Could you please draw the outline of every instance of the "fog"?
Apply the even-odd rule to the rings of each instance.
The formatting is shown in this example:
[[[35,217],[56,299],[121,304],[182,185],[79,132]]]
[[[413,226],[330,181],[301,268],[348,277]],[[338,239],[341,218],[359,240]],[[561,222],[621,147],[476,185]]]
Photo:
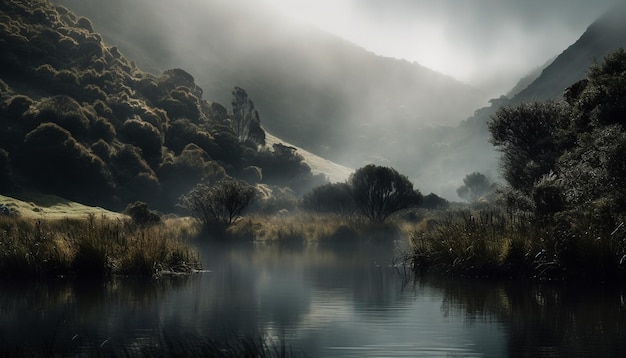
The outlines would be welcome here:
[[[91,19],[95,28],[110,44],[119,46],[125,55],[145,70],[157,73],[172,67],[183,68],[195,77],[197,84],[204,89],[204,98],[229,107],[233,86],[243,87],[255,102],[265,128],[279,137],[303,148],[353,168],[371,162],[393,166],[410,177],[421,190],[456,200],[454,189],[462,184],[463,175],[479,170],[497,178],[497,155],[487,141],[485,133],[449,131],[493,99],[509,91],[520,78],[561,52],[576,40],[593,21],[608,7],[612,0],[586,1],[580,0],[526,1],[506,0],[446,1],[298,0],[184,0],[136,0],[132,1],[58,0],[72,10]]]
[[[456,78],[479,88],[495,97],[508,91],[517,81],[534,67],[540,65],[560,52],[579,37],[586,27],[603,13],[614,0],[587,1],[583,0],[533,0],[529,1],[509,0],[477,0],[469,1],[447,0],[434,1],[420,0],[394,0],[388,1],[354,0],[341,1],[325,0],[263,0],[284,13],[300,21],[309,22],[325,30],[354,42],[377,54],[415,61],[425,66]]]

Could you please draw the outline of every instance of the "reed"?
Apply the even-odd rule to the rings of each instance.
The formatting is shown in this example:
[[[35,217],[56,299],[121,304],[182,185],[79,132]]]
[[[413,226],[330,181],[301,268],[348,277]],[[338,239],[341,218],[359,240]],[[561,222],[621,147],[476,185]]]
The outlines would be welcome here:
[[[183,235],[190,235],[195,231],[191,225],[183,221],[166,221],[161,224],[148,227],[140,227],[127,220],[89,215],[80,219],[56,219],[52,220],[4,217],[0,219],[0,276],[9,277],[44,277],[64,275],[73,275],[93,277],[104,277],[112,275],[125,275],[158,276],[165,273],[184,273],[200,267],[199,255],[184,243]]]
[[[411,234],[411,252],[406,258],[416,271],[438,271],[462,276],[524,278],[547,280],[587,280],[606,281],[623,280],[626,276],[626,232],[622,223],[615,225],[613,220],[601,219],[588,214],[564,213],[560,216],[540,219],[526,214],[510,214],[495,208],[476,212],[466,211],[445,214],[423,226]]]
[[[228,229],[228,235],[232,238],[266,242],[277,242],[283,244],[291,243],[322,242],[333,242],[337,243],[384,239],[392,240],[399,234],[400,230],[397,224],[391,222],[387,223],[373,223],[363,218],[357,217],[349,217],[330,214],[312,213],[300,213],[293,215],[253,215],[240,220]]]

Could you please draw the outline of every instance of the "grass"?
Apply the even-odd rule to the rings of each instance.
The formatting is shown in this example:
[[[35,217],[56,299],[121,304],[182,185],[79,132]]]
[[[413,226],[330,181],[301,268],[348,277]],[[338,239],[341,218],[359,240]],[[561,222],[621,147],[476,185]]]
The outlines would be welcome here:
[[[299,244],[308,242],[325,243],[350,243],[371,240],[392,240],[400,236],[400,227],[395,223],[372,223],[357,217],[348,217],[329,214],[303,213],[292,215],[254,215],[246,217],[238,221],[228,229],[228,235],[234,238],[266,242],[277,242],[283,244]]]
[[[105,216],[109,218],[125,218],[125,215],[98,207],[93,207],[74,202],[52,195],[28,192],[21,192],[15,197],[0,195],[0,203],[8,207],[13,213],[22,217],[33,218],[59,219],[81,217],[91,214],[99,216]]]
[[[529,215],[507,213],[497,209],[488,209],[479,211],[460,211],[443,215],[433,219],[411,234],[411,251],[407,259],[416,271],[437,271],[461,276],[484,277],[526,278],[545,280],[613,281],[626,279],[626,232],[623,224],[597,215],[569,212],[550,218],[537,219]]]
[[[103,277],[114,275],[158,276],[169,273],[188,273],[201,267],[198,254],[186,245],[183,238],[196,232],[190,221],[171,219],[152,227],[137,227],[130,220],[90,214],[81,218],[45,219],[22,217],[0,217],[0,276],[7,278],[34,277],[44,277],[70,275],[93,277]]]

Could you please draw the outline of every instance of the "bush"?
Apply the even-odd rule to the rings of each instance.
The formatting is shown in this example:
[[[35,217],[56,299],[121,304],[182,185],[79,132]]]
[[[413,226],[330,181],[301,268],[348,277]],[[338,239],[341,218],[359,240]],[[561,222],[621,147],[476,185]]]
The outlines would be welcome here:
[[[111,196],[113,189],[112,176],[107,166],[102,160],[76,141],[68,131],[53,123],[44,123],[26,135],[23,147],[14,164],[21,172],[32,181],[36,188],[44,192],[56,194],[65,198],[92,204],[96,203],[100,204]]]
[[[144,158],[150,162],[158,161],[161,156],[161,148],[163,143],[163,139],[159,130],[149,123],[138,119],[132,119],[125,121],[120,131],[120,133],[127,142],[141,149]]]
[[[232,179],[223,179],[211,186],[203,184],[199,184],[188,193],[181,198],[180,206],[187,210],[195,219],[202,223],[205,228],[213,227],[216,224],[223,228],[231,225],[244,210],[251,204],[255,197],[256,193],[254,187],[243,181]]]
[[[354,214],[357,210],[356,203],[351,195],[350,186],[346,183],[330,183],[315,188],[304,196],[302,200],[302,207],[308,211],[326,213],[333,213],[346,216]]]
[[[147,204],[143,202],[139,201],[134,202],[129,204],[128,205],[123,212],[124,214],[129,215],[135,224],[141,226],[149,226],[157,224],[161,222],[161,218],[159,214],[155,211],[149,209]]]

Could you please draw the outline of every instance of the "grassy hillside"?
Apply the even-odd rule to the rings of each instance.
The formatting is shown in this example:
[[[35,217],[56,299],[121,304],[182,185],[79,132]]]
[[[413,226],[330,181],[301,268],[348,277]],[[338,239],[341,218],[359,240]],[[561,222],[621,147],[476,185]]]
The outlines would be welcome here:
[[[25,218],[44,218],[48,219],[83,218],[91,214],[101,217],[102,216],[110,218],[126,218],[126,215],[111,211],[98,207],[93,207],[70,201],[53,195],[37,194],[32,194],[28,195],[20,195],[20,199],[8,196],[0,195],[0,204],[8,208],[12,213]]]

